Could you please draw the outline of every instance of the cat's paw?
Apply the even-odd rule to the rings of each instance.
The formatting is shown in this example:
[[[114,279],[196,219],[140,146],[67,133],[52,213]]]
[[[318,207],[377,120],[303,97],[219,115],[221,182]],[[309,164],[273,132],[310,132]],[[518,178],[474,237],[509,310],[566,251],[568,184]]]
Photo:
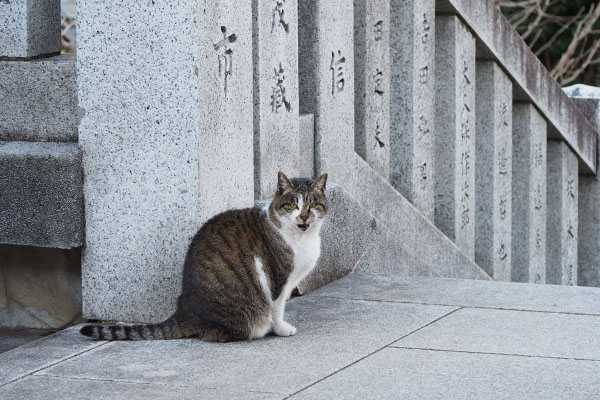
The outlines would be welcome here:
[[[293,326],[287,322],[283,321],[280,322],[273,325],[273,332],[278,336],[292,336],[296,334],[297,333],[297,329]]]

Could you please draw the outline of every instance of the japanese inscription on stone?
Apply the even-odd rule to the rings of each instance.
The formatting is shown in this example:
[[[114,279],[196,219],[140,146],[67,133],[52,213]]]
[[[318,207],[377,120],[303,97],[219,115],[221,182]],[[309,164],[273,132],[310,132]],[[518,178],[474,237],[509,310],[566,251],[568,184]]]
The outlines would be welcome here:
[[[336,56],[336,52],[332,52],[330,68],[332,76],[332,87],[331,91],[333,96],[343,91],[345,83],[344,72],[346,60],[339,49]]]
[[[273,0],[274,6],[272,13],[272,25],[271,32],[274,32],[280,26],[287,34],[289,31],[289,24],[285,18],[285,11],[284,7],[285,7],[286,0]]]
[[[223,36],[223,39],[214,44],[214,49],[219,52],[218,56],[219,76],[223,77],[224,81],[224,93],[227,95],[229,77],[232,76],[233,70],[233,49],[229,46],[237,40],[236,34],[227,35],[227,28],[222,25],[220,29]]]
[[[283,107],[289,112],[291,111],[291,106],[290,102],[286,99],[286,89],[284,85],[285,77],[284,70],[281,63],[280,63],[278,68],[274,68],[274,86],[272,87],[271,102],[271,108],[273,112],[277,113],[280,108]]]

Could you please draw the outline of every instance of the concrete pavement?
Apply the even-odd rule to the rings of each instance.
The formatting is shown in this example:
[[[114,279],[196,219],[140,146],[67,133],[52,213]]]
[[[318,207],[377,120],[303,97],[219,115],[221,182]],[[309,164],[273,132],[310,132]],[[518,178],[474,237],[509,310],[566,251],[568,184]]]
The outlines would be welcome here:
[[[409,278],[374,275],[351,275],[309,294],[290,301],[286,318],[299,329],[297,335],[289,338],[270,337],[262,340],[222,344],[206,343],[196,340],[125,342],[93,341],[79,335],[77,326],[0,355],[0,399],[85,398],[104,399],[171,398],[175,399],[222,398],[279,399],[292,398],[525,399],[600,399],[600,289],[590,288],[432,278]]]

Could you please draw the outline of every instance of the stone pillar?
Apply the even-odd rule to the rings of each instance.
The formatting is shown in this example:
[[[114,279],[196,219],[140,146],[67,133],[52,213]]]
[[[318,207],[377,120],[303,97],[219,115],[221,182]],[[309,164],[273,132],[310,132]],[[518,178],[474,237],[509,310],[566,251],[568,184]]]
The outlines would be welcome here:
[[[472,260],[475,256],[475,134],[476,130],[475,105],[475,38],[457,16],[437,16],[435,30],[436,40],[436,65],[435,74],[436,78],[435,155],[435,224]]]
[[[476,204],[475,221],[475,262],[496,280],[511,281],[511,233],[512,201],[511,192],[512,170],[512,82],[495,61],[478,61],[476,67],[476,86],[477,90],[476,103],[476,181],[475,200]]]
[[[0,2],[0,57],[19,58],[26,58],[44,55],[61,53],[61,45],[60,6],[60,0],[5,0]]]
[[[265,1],[253,0],[254,99],[254,159],[255,199],[271,199],[275,192],[278,170],[291,177],[298,176],[298,156],[306,156],[306,153],[298,153],[299,139],[298,68],[298,24],[296,0],[275,0]]]
[[[434,220],[434,127],[435,105],[435,0],[391,0],[391,91],[392,95],[391,114],[391,183],[399,191],[430,220]]]
[[[600,287],[600,183],[598,175],[594,176],[579,175],[579,192],[578,205],[580,218],[578,222],[578,266],[577,281],[578,285]],[[576,101],[582,112],[589,120],[593,122],[597,130],[600,129],[600,88],[578,84],[564,89],[567,94]]]
[[[512,214],[512,281],[536,283],[545,283],[546,277],[546,151],[547,123],[534,106],[527,102],[515,102],[513,106],[513,147]]]
[[[137,321],[160,321],[174,311],[176,299],[180,292],[181,268],[191,238],[202,223],[215,214],[229,208],[252,206],[254,202],[253,167],[253,113],[252,12],[251,1],[208,1],[169,3],[116,3],[109,7],[92,0],[79,0],[78,5],[78,73],[80,106],[86,111],[79,128],[80,144],[84,152],[86,235],[86,244],[83,254],[83,313],[86,318]]]
[[[315,166],[317,174],[327,172],[337,183],[352,182],[355,176],[347,161],[354,153],[354,94],[353,3],[345,0],[299,0],[299,45],[301,57],[299,58],[300,108],[301,113],[315,113]]]
[[[577,255],[578,233],[578,161],[576,156],[564,142],[554,141],[549,141],[547,153],[547,261],[546,282],[552,284],[577,285]]]
[[[355,149],[358,154],[385,179],[389,181],[390,165],[390,0],[359,0],[354,2],[354,53],[356,82],[355,87]]]

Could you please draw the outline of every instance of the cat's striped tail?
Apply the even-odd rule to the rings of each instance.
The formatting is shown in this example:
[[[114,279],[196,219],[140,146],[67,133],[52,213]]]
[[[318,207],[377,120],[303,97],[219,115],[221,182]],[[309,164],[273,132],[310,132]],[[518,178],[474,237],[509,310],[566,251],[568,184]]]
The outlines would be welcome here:
[[[106,340],[149,340],[176,339],[188,336],[178,325],[174,315],[164,322],[156,324],[126,325],[86,325],[81,328],[80,333],[95,339]]]

